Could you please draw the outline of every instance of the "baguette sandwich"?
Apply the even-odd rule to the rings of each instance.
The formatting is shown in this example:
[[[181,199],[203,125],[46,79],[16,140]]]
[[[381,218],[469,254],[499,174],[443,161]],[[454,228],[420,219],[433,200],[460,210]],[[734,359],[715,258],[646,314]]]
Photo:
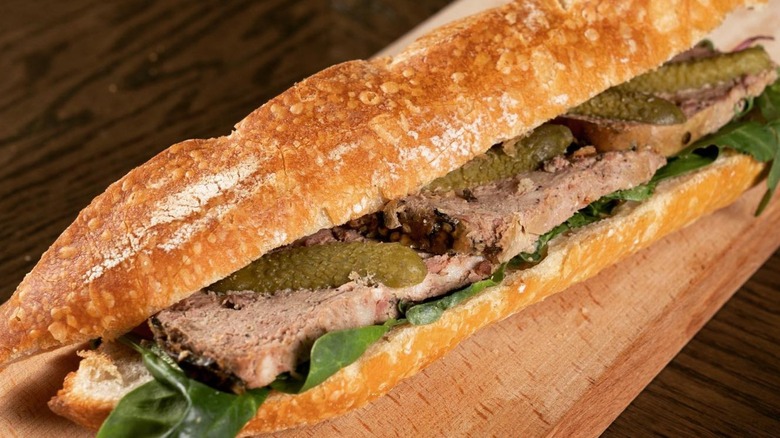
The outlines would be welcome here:
[[[102,339],[100,348],[83,352],[84,361],[49,405],[53,410],[110,437],[121,433],[254,434],[319,421],[365,404],[435,360],[475,331],[586,278],[703,215],[729,204],[760,179],[777,153],[775,66],[760,48],[746,46],[724,54],[698,42],[741,2],[631,2],[600,9],[588,2],[514,2],[440,28],[394,57],[340,64],[304,80],[246,117],[228,137],[180,142],[128,174],[91,203],[53,245],[1,309],[0,361],[6,363],[64,345]],[[769,170],[770,188],[778,176]]]

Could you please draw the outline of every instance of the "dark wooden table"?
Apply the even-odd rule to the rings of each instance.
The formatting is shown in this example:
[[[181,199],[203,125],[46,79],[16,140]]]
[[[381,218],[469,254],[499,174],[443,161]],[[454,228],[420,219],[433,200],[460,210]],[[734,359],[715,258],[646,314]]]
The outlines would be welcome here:
[[[42,253],[85,205],[114,180],[171,144],[187,138],[225,135],[244,115],[297,80],[339,61],[368,57],[450,2],[446,0],[280,0],[213,2],[125,0],[23,1],[5,1],[0,6],[0,297],[5,300]],[[780,430],[780,252],[775,254],[606,431],[606,436],[742,436],[771,435]]]

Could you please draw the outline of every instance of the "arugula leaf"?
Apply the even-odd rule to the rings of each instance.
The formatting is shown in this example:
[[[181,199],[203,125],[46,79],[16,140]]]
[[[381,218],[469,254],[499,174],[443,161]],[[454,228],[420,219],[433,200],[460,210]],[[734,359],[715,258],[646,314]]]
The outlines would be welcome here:
[[[751,156],[757,160],[763,162],[767,162],[773,159],[775,149],[777,148],[776,139],[772,131],[766,126],[756,121],[745,121],[730,124],[716,134],[704,139],[704,141],[722,147],[729,147],[740,152]]]
[[[504,272],[505,266],[501,265],[498,269],[491,277],[474,283],[460,290],[436,300],[423,303],[412,306],[406,311],[406,318],[408,322],[414,325],[424,325],[432,323],[438,320],[445,310],[453,307],[467,299],[479,293],[487,288],[500,284],[504,277]]]
[[[250,390],[240,396],[219,391],[185,376],[182,371],[165,356],[161,356],[126,336],[119,339],[141,353],[145,365],[155,379],[140,386],[123,397],[100,428],[97,437],[164,437],[179,436],[183,437],[218,436],[235,436],[240,430],[256,413],[258,408],[267,397],[268,389]]]
[[[398,320],[389,320],[381,325],[374,325],[329,332],[318,338],[314,343],[311,350],[308,369],[303,371],[306,375],[305,379],[297,379],[289,374],[280,375],[271,385],[272,388],[281,392],[292,393],[302,393],[320,384],[333,374],[357,360],[368,348],[383,336],[393,327],[403,322]]]
[[[766,88],[762,94],[757,99],[758,106],[762,115],[766,121],[771,121],[780,119],[780,79]],[[778,69],[778,73],[780,73],[780,69]]]
[[[519,268],[525,266],[529,267],[540,262],[545,256],[548,242],[559,235],[572,229],[572,224],[577,224],[575,227],[583,226],[590,222],[590,216],[583,214],[576,213],[569,220],[555,227],[547,233],[540,235],[536,243],[536,247],[533,253],[522,252],[510,260],[510,267],[515,268]]]
[[[657,171],[651,180],[651,184],[654,185],[663,180],[681,175],[708,165],[714,162],[720,154],[720,149],[716,146],[703,146],[668,159],[667,164]]]
[[[773,132],[778,145],[775,154],[771,168],[767,177],[767,190],[761,200],[757,209],[756,214],[757,215],[761,214],[771,199],[780,181],[780,119],[770,122],[768,125]]]
[[[650,198],[654,192],[655,188],[655,183],[648,183],[646,184],[642,184],[630,189],[621,190],[605,196],[597,202],[602,202],[605,200],[620,200],[641,202]]]
[[[767,184],[768,188],[757,208],[756,215],[760,214],[763,211],[775,192],[780,176],[780,80],[777,80],[766,89],[758,99],[758,105],[762,116],[768,122],[767,127],[774,135],[776,147],[774,157],[767,179]],[[777,72],[780,73],[780,68]]]

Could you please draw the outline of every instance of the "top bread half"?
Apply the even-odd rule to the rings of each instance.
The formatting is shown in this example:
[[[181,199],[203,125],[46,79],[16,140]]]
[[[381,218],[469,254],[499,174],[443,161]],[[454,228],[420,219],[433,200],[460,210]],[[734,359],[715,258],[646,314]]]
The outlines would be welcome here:
[[[385,202],[405,196],[479,155],[498,142],[521,135],[609,87],[655,67],[697,42],[743,1],[646,0],[610,2],[532,0],[515,2],[450,24],[422,38],[395,57],[341,63],[302,81],[242,119],[229,136],[177,143],[117,181],[85,208],[49,249],[0,310],[0,364],[63,345],[100,337],[111,339],[125,333],[155,313],[246,265],[270,250],[322,229],[331,227],[380,209]]]

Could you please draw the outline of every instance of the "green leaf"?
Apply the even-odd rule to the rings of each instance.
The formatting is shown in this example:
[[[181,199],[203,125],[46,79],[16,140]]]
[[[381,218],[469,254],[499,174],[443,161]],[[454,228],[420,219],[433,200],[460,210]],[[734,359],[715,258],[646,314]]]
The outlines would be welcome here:
[[[769,129],[773,132],[778,145],[775,151],[775,155],[767,178],[767,190],[761,200],[755,214],[757,215],[761,214],[766,207],[773,196],[778,184],[780,181],[780,120],[774,120],[768,124]]]
[[[598,208],[595,208],[591,211],[581,211],[576,213],[563,224],[560,225],[544,235],[540,236],[539,243],[540,243],[537,247],[536,253],[541,253],[542,248],[546,246],[550,240],[551,240],[564,232],[584,226],[594,222],[594,219],[600,215],[597,212]]]
[[[757,98],[757,103],[761,113],[765,120],[772,121],[780,119],[780,81],[779,79],[765,89],[763,93]]]
[[[312,346],[308,368],[301,373],[306,375],[305,379],[301,378],[297,379],[288,374],[281,375],[271,384],[272,388],[280,392],[293,393],[302,393],[318,385],[337,372],[357,360],[366,350],[370,346],[380,339],[393,327],[405,321],[390,320],[381,325],[374,325],[329,332],[318,338]]]
[[[157,437],[170,436],[172,429],[182,421],[188,407],[186,400],[179,396],[179,392],[162,384],[155,379],[147,383],[136,388],[124,396],[105,421],[98,432],[97,437]]]
[[[779,164],[780,158],[780,120],[772,122],[768,125],[773,132],[777,141],[778,146],[775,151],[775,156],[773,160],[773,165],[768,176],[768,184],[770,188],[775,189],[780,181],[780,168]]]
[[[656,184],[661,181],[667,179],[681,175],[711,164],[717,159],[720,149],[716,147],[707,147],[697,149],[696,151],[674,157],[669,158],[666,165],[658,170],[651,180],[651,184]]]
[[[719,148],[728,147],[740,152],[751,156],[757,160],[763,162],[771,161],[778,143],[773,133],[767,126],[757,121],[752,120],[731,123],[716,133],[706,136],[684,150],[678,156],[684,156],[695,152],[701,154],[700,150],[704,149],[708,146],[715,146]]]
[[[309,373],[302,387],[299,392],[304,392],[321,383],[341,369],[352,363],[360,357],[368,347],[380,339],[389,329],[391,325],[375,325],[364,327],[330,332],[317,339],[312,347]]]
[[[757,160],[763,162],[767,162],[773,159],[775,150],[777,149],[777,140],[772,132],[767,126],[755,121],[747,121],[745,122],[739,122],[728,126],[723,130],[714,136],[713,143],[721,147],[728,147],[751,156]]]
[[[548,242],[559,235],[573,228],[585,225],[590,222],[589,215],[582,212],[577,212],[568,221],[561,224],[544,234],[540,235],[536,243],[536,247],[533,253],[522,252],[509,261],[509,266],[514,269],[529,267],[540,262],[545,256]]]
[[[648,183],[639,185],[632,188],[618,191],[603,197],[602,200],[619,200],[640,202],[649,199],[655,191],[655,184]]]
[[[140,386],[124,396],[100,428],[97,437],[168,437],[235,436],[246,423],[253,417],[268,394],[268,389],[251,390],[241,395],[231,394],[219,391],[185,376],[178,367],[168,362],[167,356],[159,356],[128,337],[122,337],[122,341],[141,353],[145,364],[155,379]]]
[[[432,323],[436,321],[440,318],[444,311],[457,305],[467,299],[479,293],[489,287],[497,285],[503,280],[505,268],[503,264],[492,276],[487,279],[476,282],[466,287],[444,297],[431,301],[415,305],[409,308],[406,313],[406,318],[412,325],[424,325]]]
[[[413,325],[423,325],[430,324],[440,319],[446,307],[440,300],[418,304],[413,306],[407,311],[406,316],[407,320]],[[474,285],[473,284],[466,288],[467,289]]]

